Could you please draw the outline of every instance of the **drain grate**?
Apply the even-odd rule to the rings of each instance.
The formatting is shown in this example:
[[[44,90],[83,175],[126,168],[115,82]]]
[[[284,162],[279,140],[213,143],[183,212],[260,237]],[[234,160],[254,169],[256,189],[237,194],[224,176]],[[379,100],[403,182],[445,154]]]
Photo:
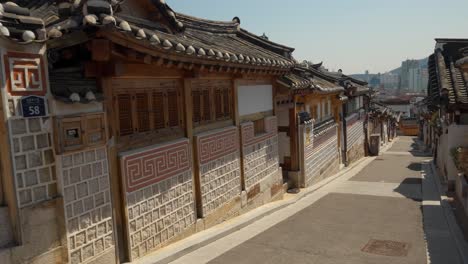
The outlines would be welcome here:
[[[371,239],[364,247],[362,250],[364,252],[379,255],[389,256],[402,257],[407,256],[410,244],[401,242],[386,240],[379,240]]]

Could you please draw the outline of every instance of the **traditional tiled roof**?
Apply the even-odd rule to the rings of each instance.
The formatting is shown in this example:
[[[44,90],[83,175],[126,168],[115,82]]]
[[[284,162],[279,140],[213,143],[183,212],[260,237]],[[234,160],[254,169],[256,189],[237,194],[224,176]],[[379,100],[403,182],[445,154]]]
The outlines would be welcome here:
[[[235,67],[240,66],[270,69],[287,70],[295,64],[291,54],[294,49],[267,40],[240,28],[240,19],[236,18],[229,22],[214,21],[196,18],[174,12],[163,0],[151,0],[155,7],[165,20],[166,24],[133,16],[120,9],[120,1],[112,0],[63,0],[50,3],[53,1],[38,0],[26,1],[18,1],[29,7],[27,14],[34,14],[41,17],[34,17],[32,21],[39,23],[42,29],[46,23],[47,35],[39,37],[35,32],[35,39],[49,39],[60,38],[64,35],[77,31],[84,31],[93,33],[99,30],[112,33],[138,42],[146,47],[189,61],[200,62],[200,60],[213,64],[222,63]],[[21,20],[16,19],[17,27],[24,27],[29,24]],[[7,24],[6,29],[11,29],[15,26]]]
[[[429,57],[428,66],[429,76],[428,93],[429,103],[435,105],[439,105],[444,102],[448,104],[449,107],[460,106],[468,106],[468,74],[463,72],[460,68],[466,58],[468,49],[468,39],[436,39],[436,51]],[[447,98],[443,98],[445,94],[447,94]]]
[[[296,67],[290,73],[286,74],[279,78],[278,82],[296,92],[303,92],[304,90],[321,92],[324,93],[333,93],[340,92],[344,91],[344,88],[338,84],[338,80],[324,74],[320,71],[314,68]]]
[[[28,43],[35,41],[42,41],[46,40],[46,34],[43,20],[31,14],[30,10],[27,8],[21,7],[17,4],[13,2],[6,2],[4,3],[0,3],[0,36],[6,37],[15,41]]]

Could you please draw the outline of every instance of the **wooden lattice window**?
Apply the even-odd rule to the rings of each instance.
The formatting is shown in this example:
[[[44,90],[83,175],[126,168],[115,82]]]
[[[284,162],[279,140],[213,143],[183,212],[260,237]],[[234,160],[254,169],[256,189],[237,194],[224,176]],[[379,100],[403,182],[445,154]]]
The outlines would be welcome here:
[[[115,103],[118,126],[118,136],[124,136],[139,133],[170,129],[183,127],[183,122],[181,113],[182,111],[181,107],[183,106],[180,89],[176,81],[158,81],[153,87],[142,89],[119,89],[115,91]]]
[[[156,129],[160,129],[165,128],[165,124],[164,109],[165,106],[164,101],[164,93],[162,92],[154,92],[152,95],[152,109],[153,117],[152,117],[155,130]]]
[[[119,130],[121,136],[133,134],[133,128],[132,105],[132,96],[129,94],[120,94],[117,96],[118,114]]]
[[[218,121],[227,120],[232,118],[232,83],[228,80],[206,80],[202,81],[198,81],[193,84],[192,90],[193,122],[197,125],[209,123]]]
[[[150,114],[149,107],[149,95],[146,93],[137,93],[136,96],[137,119],[138,121],[138,132],[145,132],[150,130],[150,122],[149,118]]]

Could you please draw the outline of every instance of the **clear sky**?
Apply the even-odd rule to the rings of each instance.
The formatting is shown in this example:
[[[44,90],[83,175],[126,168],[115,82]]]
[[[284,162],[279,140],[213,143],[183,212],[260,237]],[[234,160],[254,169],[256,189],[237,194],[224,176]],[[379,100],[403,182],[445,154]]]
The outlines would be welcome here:
[[[203,18],[228,21],[237,15],[241,20],[241,26],[249,31],[260,35],[265,32],[270,40],[296,48],[293,56],[300,61],[306,59],[315,62],[324,61],[324,65],[331,70],[342,69],[346,74],[359,73],[368,70],[372,73],[385,72],[400,66],[402,60],[410,58],[421,59],[433,52],[436,37],[445,37],[468,38],[468,0],[275,0],[165,0],[175,11]]]

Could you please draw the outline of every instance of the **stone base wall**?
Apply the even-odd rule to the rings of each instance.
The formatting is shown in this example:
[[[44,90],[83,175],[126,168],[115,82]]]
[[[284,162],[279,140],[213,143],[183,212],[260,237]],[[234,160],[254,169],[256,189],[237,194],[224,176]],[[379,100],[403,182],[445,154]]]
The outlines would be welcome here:
[[[212,213],[212,212],[230,202],[235,198],[240,196],[241,190],[241,175],[239,145],[239,135],[236,127],[229,127],[195,136],[197,159],[199,168],[200,186],[202,202],[202,216],[205,217]]]
[[[314,136],[312,143],[304,148],[304,164],[303,168],[304,172],[304,182],[303,187],[307,187],[312,185],[325,176],[323,175],[330,176],[330,171],[334,171],[335,167],[339,168],[339,157],[337,137],[337,125],[335,124],[320,132],[322,133]]]
[[[243,123],[241,126],[242,136],[244,175],[245,187],[248,192],[257,187],[258,185],[263,179],[272,177],[277,173],[279,166],[278,144],[277,125],[276,117],[268,117],[264,119],[265,125],[265,133],[257,135],[254,134],[254,127],[252,122]]]
[[[61,263],[65,262],[66,257],[63,253],[63,249],[61,245],[61,235],[59,232],[59,220],[60,216],[57,209],[59,203],[59,199],[53,199],[39,204],[35,206],[30,206],[20,209],[20,213],[23,244],[20,246],[4,248],[0,249],[0,263],[5,264],[22,264],[26,263],[30,264]]]
[[[348,149],[347,153],[347,157],[348,165],[349,165],[357,161],[365,156],[365,146],[363,141],[362,143],[358,144],[356,144],[349,149]]]
[[[110,182],[108,170],[108,159],[106,147],[104,146],[99,148],[63,155],[60,160],[59,164],[61,171],[59,181],[64,199],[64,203],[65,221],[69,262],[73,264],[78,263],[88,263],[101,258],[102,256],[115,253],[114,241],[111,194],[110,193]]]
[[[346,126],[347,131],[346,136],[347,134],[347,151],[346,156],[348,165],[356,161],[365,156],[364,141],[365,141],[364,124],[364,120],[363,113],[356,113],[347,118],[347,128]]]
[[[188,139],[182,139],[177,141],[119,154],[123,184],[125,195],[125,204],[127,219],[128,240],[131,248],[130,257],[132,261],[145,255],[172,241],[193,233],[196,216],[195,211],[193,184],[191,147]]]

